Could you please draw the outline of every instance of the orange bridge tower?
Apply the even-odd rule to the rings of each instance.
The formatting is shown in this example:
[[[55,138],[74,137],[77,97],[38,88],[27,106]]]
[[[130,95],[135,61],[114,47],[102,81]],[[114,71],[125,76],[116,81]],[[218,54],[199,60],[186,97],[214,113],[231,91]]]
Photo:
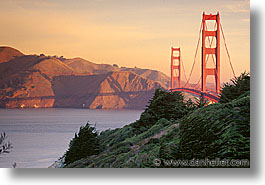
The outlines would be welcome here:
[[[208,14],[208,15],[203,12],[202,29],[202,83],[201,90],[203,93],[206,92],[206,81],[207,75],[215,75],[216,92],[220,94],[220,20],[219,11],[216,15]],[[213,68],[207,68],[206,63],[207,65],[207,60],[210,55],[214,55],[215,59],[215,67]],[[210,41],[209,37],[214,37],[216,40],[216,46],[207,48],[206,45],[206,38]],[[215,24],[217,28],[216,30],[207,30],[207,21],[213,21],[217,22]]]
[[[180,62],[181,58],[181,53],[180,48],[175,48],[171,47],[171,89],[180,88],[181,88],[181,60]]]

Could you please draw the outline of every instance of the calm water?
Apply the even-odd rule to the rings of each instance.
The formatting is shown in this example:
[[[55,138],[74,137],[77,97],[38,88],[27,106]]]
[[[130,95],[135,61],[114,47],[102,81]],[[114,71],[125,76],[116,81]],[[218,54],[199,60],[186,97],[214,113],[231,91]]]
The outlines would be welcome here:
[[[100,110],[78,109],[59,109],[0,109],[0,132],[5,132],[8,136],[7,140],[11,142],[13,147],[8,154],[0,154],[0,167],[12,167],[13,162],[17,164],[17,168],[45,168],[49,166],[57,159],[64,154],[68,147],[69,142],[73,137],[75,132],[79,130],[80,126],[85,125],[88,120],[92,124],[96,123],[96,127],[98,131],[122,127],[138,119],[142,111],[140,110]]]

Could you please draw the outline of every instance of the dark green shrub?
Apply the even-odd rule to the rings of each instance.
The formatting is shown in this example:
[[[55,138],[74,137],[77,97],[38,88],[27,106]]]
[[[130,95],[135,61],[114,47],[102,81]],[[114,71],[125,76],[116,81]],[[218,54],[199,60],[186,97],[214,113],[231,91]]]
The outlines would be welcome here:
[[[114,145],[109,149],[112,150],[116,150],[121,148],[122,147],[126,147],[131,148],[129,147],[133,146],[133,143],[127,141],[123,141],[123,142],[118,143]]]
[[[141,115],[139,120],[132,124],[133,127],[137,129],[138,133],[137,134],[141,133],[149,128],[162,118],[169,120],[173,119],[177,120],[185,115],[189,112],[189,108],[184,101],[184,96],[179,92],[171,92],[165,91],[159,88],[158,89],[157,88],[153,97],[149,102],[149,104],[145,110]]]
[[[231,101],[237,98],[241,95],[245,93],[246,92],[250,91],[250,76],[248,73],[244,72],[239,77],[231,79],[231,82],[229,83],[225,83],[224,86],[221,91],[220,101],[218,102],[222,103],[226,103]]]
[[[7,136],[5,132],[4,132],[0,134],[0,154],[5,153],[9,153],[9,151],[12,147],[11,143],[8,141],[6,143],[6,140]]]
[[[147,144],[146,142],[146,145],[153,144],[159,144],[160,143],[160,139],[158,138],[151,138],[148,142]]]
[[[96,131],[95,127],[91,127],[89,123],[88,123],[84,126],[80,127],[79,133],[74,135],[76,136],[70,141],[69,148],[65,154],[65,164],[69,164],[72,162],[88,156],[98,154],[99,152],[99,142],[98,135]]]
[[[180,141],[176,155],[176,158],[190,159],[194,158],[199,159],[204,159],[205,157],[215,159],[215,158],[226,159],[250,159],[250,97],[246,92],[245,96],[225,104],[216,104],[207,106],[197,110],[185,117],[180,122],[180,134],[179,132]]]
[[[100,141],[100,146],[101,150],[103,150],[114,145],[123,141],[128,138],[133,137],[135,134],[135,129],[132,127],[128,125],[127,125],[122,128],[115,129],[114,131],[108,131],[100,133],[100,137],[99,135]]]

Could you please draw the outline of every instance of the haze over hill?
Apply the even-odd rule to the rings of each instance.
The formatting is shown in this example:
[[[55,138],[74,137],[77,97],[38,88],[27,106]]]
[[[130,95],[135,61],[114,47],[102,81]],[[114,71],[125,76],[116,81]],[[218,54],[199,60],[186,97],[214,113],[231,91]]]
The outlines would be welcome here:
[[[149,99],[151,98],[156,88],[160,87],[167,88],[169,77],[158,71],[146,69],[118,67],[117,65],[101,64],[96,64],[80,58],[69,59],[40,55],[24,55],[20,52],[12,48],[1,47],[0,54],[2,63],[0,63],[0,106],[8,108],[57,107],[81,107],[97,109],[120,109],[124,108],[139,109],[145,108]]]

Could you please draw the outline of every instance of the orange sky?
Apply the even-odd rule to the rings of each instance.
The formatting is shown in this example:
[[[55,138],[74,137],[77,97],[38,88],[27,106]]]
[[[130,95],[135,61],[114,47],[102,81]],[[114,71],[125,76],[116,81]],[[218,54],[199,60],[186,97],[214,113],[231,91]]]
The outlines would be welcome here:
[[[120,66],[148,68],[159,70],[169,75],[170,73],[170,46],[181,47],[186,74],[189,74],[193,60],[199,33],[201,18],[203,11],[215,13],[219,11],[221,15],[221,22],[225,32],[226,39],[235,71],[237,75],[244,71],[250,71],[250,30],[249,1],[243,0],[136,0],[91,0],[87,1],[83,0],[49,0],[45,1],[33,0],[6,0],[0,2],[0,37],[1,45],[5,45],[17,48],[26,54],[38,54],[43,53],[47,55],[62,55],[68,58],[81,57],[96,63],[107,63],[111,64],[115,63]],[[222,54],[221,59],[221,80],[226,81],[233,76],[228,61],[223,45],[221,49]],[[192,78],[192,82],[196,81],[200,75],[200,51]]]

